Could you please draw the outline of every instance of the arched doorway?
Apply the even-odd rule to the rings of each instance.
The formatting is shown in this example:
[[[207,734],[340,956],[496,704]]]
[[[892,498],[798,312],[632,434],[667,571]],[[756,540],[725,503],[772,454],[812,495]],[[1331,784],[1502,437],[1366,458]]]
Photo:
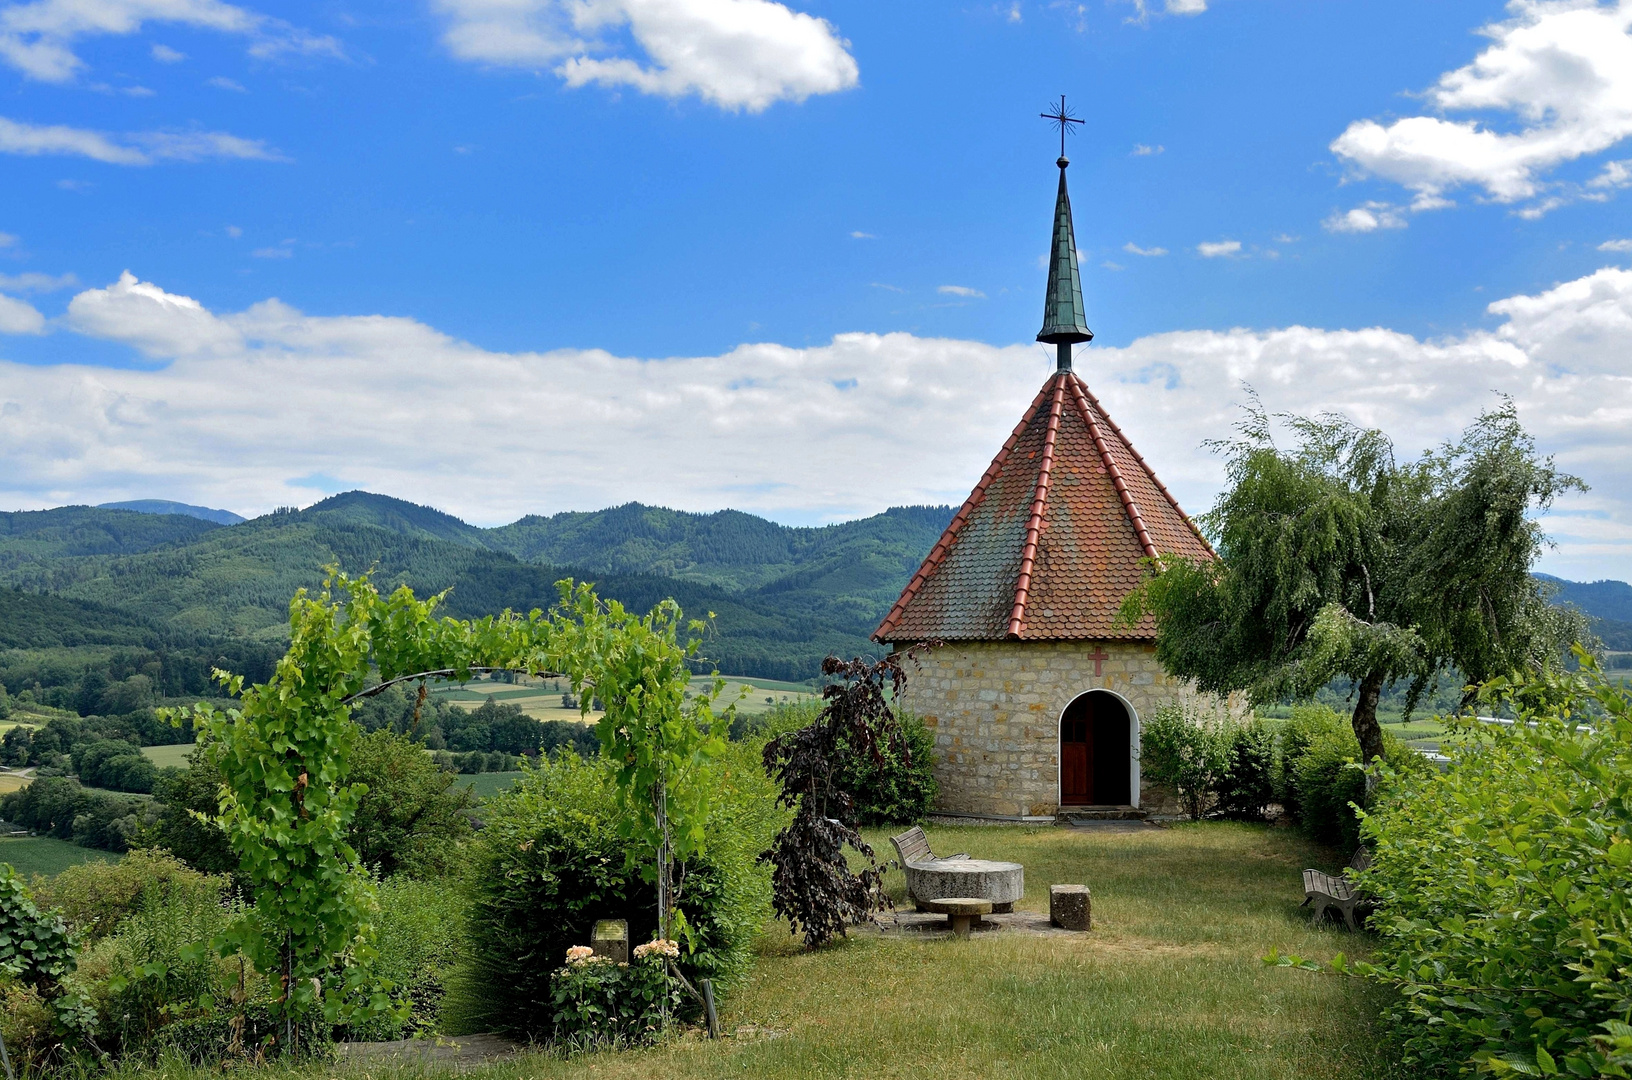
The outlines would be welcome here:
[[[1060,805],[1138,806],[1138,728],[1135,713],[1119,695],[1097,689],[1078,696],[1065,708],[1060,721]]]

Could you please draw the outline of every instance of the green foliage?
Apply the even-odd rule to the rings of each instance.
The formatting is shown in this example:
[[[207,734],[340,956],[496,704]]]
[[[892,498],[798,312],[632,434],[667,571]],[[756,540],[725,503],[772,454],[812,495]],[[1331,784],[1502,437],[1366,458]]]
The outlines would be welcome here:
[[[1216,812],[1225,817],[1247,820],[1260,820],[1265,816],[1269,806],[1276,801],[1275,777],[1277,728],[1255,719],[1247,724],[1230,723],[1228,733],[1228,743],[1224,770],[1216,785]]]
[[[417,877],[443,876],[453,868],[461,844],[472,834],[468,812],[476,803],[468,788],[458,785],[455,775],[438,767],[419,745],[388,730],[380,730],[358,738],[352,754],[350,780],[365,787],[345,835],[362,863],[384,878],[400,872]]]
[[[0,798],[0,817],[38,833],[87,847],[122,853],[152,836],[159,820],[159,810],[151,800],[135,795],[122,795],[86,789],[67,777],[47,777],[35,780],[27,786]]]
[[[1408,683],[1407,711],[1440,673],[1453,666],[1474,683],[1515,670],[1536,670],[1556,660],[1585,627],[1579,614],[1548,606],[1543,585],[1529,574],[1545,539],[1535,518],[1560,494],[1583,486],[1538,455],[1510,400],[1476,420],[1460,438],[1410,464],[1399,464],[1385,435],[1330,414],[1317,418],[1283,417],[1297,443],[1288,451],[1274,445],[1270,418],[1254,405],[1240,426],[1241,438],[1223,445],[1229,485],[1202,522],[1220,556],[1217,563],[1158,559],[1156,575],[1125,604],[1124,617],[1155,614],[1159,657],[1165,669],[1214,693],[1247,690],[1256,703],[1310,695],[1336,677],[1358,683],[1353,725],[1368,760],[1383,753],[1375,706],[1385,684]]]
[[[449,1024],[458,1031],[503,1030],[525,1035],[547,1036],[554,1021],[553,973],[564,964],[568,947],[586,943],[597,919],[627,919],[633,943],[657,935],[656,883],[640,872],[650,858],[645,837],[625,826],[639,810],[618,795],[615,777],[604,759],[584,760],[569,752],[543,762],[510,790],[484,803],[484,826],[471,849],[468,879],[472,896],[466,961],[448,1002]],[[711,977],[728,989],[747,973],[753,942],[769,913],[767,876],[754,857],[777,826],[768,784],[748,756],[756,747],[731,748],[708,762],[700,779],[713,789],[709,845],[680,864],[678,902],[693,940],[679,964],[690,976]]]
[[[1231,759],[1232,729],[1227,717],[1201,714],[1191,707],[1178,703],[1168,703],[1157,708],[1144,723],[1140,736],[1141,773],[1151,780],[1172,788],[1193,820],[1199,820],[1208,809],[1226,774]]]
[[[878,743],[878,755],[852,752],[842,738],[837,749],[841,767],[834,776],[834,785],[850,798],[855,819],[862,826],[914,824],[923,820],[934,806],[939,790],[934,775],[934,738],[920,717],[902,712],[897,714],[899,740]]]
[[[637,947],[637,954],[625,965],[600,956],[586,955],[588,947],[577,948],[552,978],[553,1035],[560,1040],[587,1045],[627,1045],[654,1042],[661,1034],[664,1015],[679,1005],[679,984],[668,975],[663,947],[678,955],[678,948],[670,941]]]
[[[215,955],[209,943],[226,928],[236,913],[235,905],[224,904],[225,881],[200,875],[173,875],[149,882],[115,933],[91,949],[82,965],[82,974],[94,976],[90,990],[97,1010],[101,1049],[128,1054],[153,1047],[163,1029],[181,1020],[211,1015],[228,1003],[239,973],[239,964]]]
[[[725,683],[716,677],[709,693],[689,695],[690,666],[700,642],[680,643],[681,610],[672,600],[662,602],[644,617],[626,611],[616,600],[603,604],[589,587],[562,585],[562,613],[553,621],[549,655],[556,668],[567,675],[586,715],[594,696],[605,710],[595,727],[605,759],[616,771],[621,831],[656,854],[655,864],[642,870],[654,875],[658,890],[659,936],[692,938],[682,917],[676,934],[669,923],[673,907],[671,865],[705,852],[711,790],[705,779],[708,760],[724,750],[724,741],[710,732],[718,723],[729,729],[734,704],[716,722],[712,708]],[[697,635],[706,625],[694,621],[686,629]]]
[[[442,1026],[442,1008],[449,981],[459,961],[465,935],[466,896],[450,880],[422,881],[400,876],[378,884],[378,908],[373,917],[376,934],[376,974],[393,986],[392,996],[401,1008],[362,1019],[345,1034],[352,1040],[383,1040],[440,1033]]]
[[[158,818],[153,836],[154,842],[197,870],[208,873],[238,875],[239,863],[226,834],[215,819],[220,811],[220,796],[223,778],[211,752],[205,747],[194,747],[185,770],[166,770],[155,785],[155,803],[158,808]]]
[[[1382,905],[1372,924],[1380,936],[1373,963],[1358,970],[1398,990],[1388,1015],[1403,1028],[1408,1064],[1424,1072],[1472,1068],[1495,1075],[1632,1076],[1632,986],[1626,974],[1632,967],[1632,690],[1603,678],[1587,655],[1581,652],[1582,671],[1513,682],[1498,680],[1486,689],[1486,701],[1512,709],[1519,722],[1505,728],[1466,722],[1444,748],[1453,760],[1447,773],[1389,774],[1384,795],[1363,825],[1375,859],[1362,880]]]
[[[32,986],[48,997],[53,996],[61,981],[74,971],[76,941],[58,914],[41,912],[26,887],[9,864],[0,863],[0,979],[12,980]]]
[[[72,755],[74,767],[82,782],[90,786],[104,789],[146,794],[151,792],[157,779],[158,771],[154,764],[142,754],[139,747],[120,740],[100,740],[75,746]]]
[[[1299,817],[1302,809],[1298,798],[1297,767],[1313,741],[1328,736],[1341,735],[1348,727],[1341,716],[1328,706],[1316,704],[1293,706],[1290,718],[1280,726],[1274,778],[1275,795],[1286,813],[1295,818]]]
[[[366,788],[347,782],[359,728],[350,720],[350,699],[362,693],[372,668],[384,679],[417,672],[451,670],[467,677],[471,665],[528,667],[547,632],[540,615],[524,620],[509,613],[470,624],[434,616],[438,598],[420,602],[406,587],[383,599],[366,577],[351,579],[334,570],[320,595],[298,592],[290,604],[291,646],[269,681],[244,690],[242,676],[223,677],[242,707],[225,713],[201,704],[191,714],[201,742],[223,776],[217,819],[239,861],[239,872],[249,885],[254,907],[217,942],[223,952],[240,948],[261,974],[278,979],[282,991],[274,1013],[290,1027],[319,1003],[330,1023],[389,1008],[388,995],[369,977],[371,885],[346,834]]]
[[[130,852],[114,863],[83,864],[63,870],[53,877],[35,882],[34,889],[39,902],[58,911],[77,936],[91,944],[113,933],[118,924],[135,912],[149,892],[158,891],[164,895],[199,895],[218,901],[229,883],[224,878],[207,876],[189,867],[169,853],[153,849],[142,849]]]

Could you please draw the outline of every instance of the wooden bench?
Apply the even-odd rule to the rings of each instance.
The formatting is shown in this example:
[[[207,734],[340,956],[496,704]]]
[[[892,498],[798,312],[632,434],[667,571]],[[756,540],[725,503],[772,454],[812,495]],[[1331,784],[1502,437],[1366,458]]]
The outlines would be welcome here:
[[[1366,847],[1358,848],[1346,871],[1336,876],[1312,869],[1304,869],[1303,874],[1306,898],[1302,906],[1313,904],[1313,922],[1319,924],[1328,908],[1334,908],[1341,913],[1347,926],[1351,931],[1357,928],[1355,916],[1356,908],[1370,907],[1370,898],[1355,887],[1349,873],[1367,870],[1372,862]]]
[[[982,916],[993,912],[993,902],[979,898],[944,898],[936,900],[922,902],[920,906],[922,910],[947,914],[949,928],[956,937],[965,938],[969,936],[972,924],[979,924]]]
[[[897,854],[900,866],[904,871],[907,867],[943,861],[941,857],[935,856],[921,827],[915,826],[904,833],[891,837],[891,842]],[[944,858],[948,859],[966,859],[970,856],[966,853],[960,853]]]

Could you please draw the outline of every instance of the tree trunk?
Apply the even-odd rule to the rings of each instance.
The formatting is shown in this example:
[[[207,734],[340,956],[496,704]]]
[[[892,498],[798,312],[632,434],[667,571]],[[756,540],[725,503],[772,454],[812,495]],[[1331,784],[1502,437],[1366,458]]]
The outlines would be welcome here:
[[[1383,674],[1374,672],[1367,675],[1362,679],[1351,721],[1353,729],[1360,746],[1364,762],[1368,764],[1383,757],[1384,747],[1382,733],[1377,717],[1377,707],[1383,682]]]

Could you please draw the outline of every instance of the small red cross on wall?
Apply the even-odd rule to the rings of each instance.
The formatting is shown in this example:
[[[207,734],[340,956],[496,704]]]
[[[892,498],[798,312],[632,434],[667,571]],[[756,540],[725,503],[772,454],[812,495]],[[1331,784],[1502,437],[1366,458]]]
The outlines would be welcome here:
[[[1093,653],[1087,654],[1087,658],[1093,660],[1095,664],[1095,669],[1094,674],[1097,676],[1103,676],[1102,665],[1105,660],[1110,658],[1102,649],[1096,649]]]

